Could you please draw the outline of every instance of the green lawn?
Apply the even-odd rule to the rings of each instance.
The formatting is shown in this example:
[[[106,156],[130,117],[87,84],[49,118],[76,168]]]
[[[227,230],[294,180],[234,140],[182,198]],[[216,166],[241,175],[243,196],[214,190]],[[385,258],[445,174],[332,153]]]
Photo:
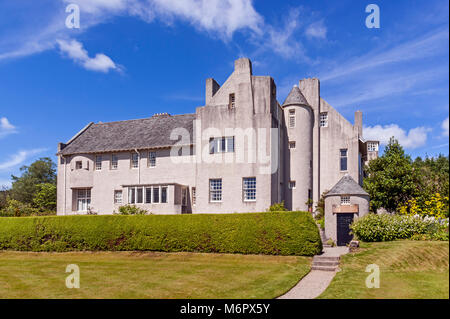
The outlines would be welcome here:
[[[400,241],[373,243],[363,243],[359,251],[342,257],[341,262],[342,271],[337,274],[328,288],[319,298],[328,298],[395,299],[399,298],[410,299],[417,299],[430,298],[434,299],[449,298],[449,242],[409,241]],[[366,277],[370,274],[365,272],[366,266],[370,264],[377,264],[380,268],[380,288],[367,288],[365,284]]]
[[[186,253],[120,252],[89,252],[43,253],[0,251],[0,298],[226,298],[274,298],[286,292],[309,272],[311,259],[306,257]],[[67,264],[77,264],[80,268],[80,289],[68,289],[65,285],[65,278],[69,275],[65,271]]]

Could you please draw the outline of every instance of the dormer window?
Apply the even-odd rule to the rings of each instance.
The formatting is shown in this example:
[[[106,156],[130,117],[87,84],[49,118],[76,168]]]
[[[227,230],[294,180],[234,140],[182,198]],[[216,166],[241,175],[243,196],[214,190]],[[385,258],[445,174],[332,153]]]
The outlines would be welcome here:
[[[235,107],[235,94],[233,93],[229,95],[229,107],[230,109],[234,109]]]

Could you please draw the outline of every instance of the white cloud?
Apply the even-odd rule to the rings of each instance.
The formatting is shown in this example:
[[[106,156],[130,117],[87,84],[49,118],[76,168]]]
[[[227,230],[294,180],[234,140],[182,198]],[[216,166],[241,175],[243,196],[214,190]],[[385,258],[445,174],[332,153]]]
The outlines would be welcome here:
[[[0,117],[0,138],[2,138],[8,135],[12,134],[17,133],[17,130],[15,126],[11,124],[7,118],[6,117],[2,117],[1,119]]]
[[[9,159],[4,162],[0,162],[0,170],[7,170],[17,166],[21,164],[31,156],[35,155],[42,152],[46,150],[47,149],[40,149],[24,150],[20,151],[17,153],[12,155]]]
[[[96,54],[94,58],[90,58],[87,51],[83,47],[81,43],[75,40],[66,41],[64,40],[57,40],[60,50],[76,62],[80,64],[85,68],[89,70],[103,72],[107,72],[111,69],[120,71],[120,68],[107,56],[102,53]]]
[[[7,189],[11,188],[12,184],[13,183],[9,180],[0,180],[0,190],[1,192],[2,188],[7,188]]]
[[[326,39],[327,31],[327,29],[325,25],[323,20],[310,24],[305,31],[306,36],[310,38],[313,38]]]
[[[368,126],[363,128],[363,135],[365,139],[370,140],[379,140],[381,144],[386,145],[389,141],[391,137],[395,137],[403,147],[410,149],[414,149],[422,146],[426,144],[427,138],[427,133],[432,129],[424,127],[418,127],[411,129],[407,132],[396,124],[391,124],[383,126],[379,125],[376,125],[372,127]]]
[[[442,131],[443,136],[449,137],[449,117],[448,117],[442,122],[441,127],[443,131],[443,133]]]

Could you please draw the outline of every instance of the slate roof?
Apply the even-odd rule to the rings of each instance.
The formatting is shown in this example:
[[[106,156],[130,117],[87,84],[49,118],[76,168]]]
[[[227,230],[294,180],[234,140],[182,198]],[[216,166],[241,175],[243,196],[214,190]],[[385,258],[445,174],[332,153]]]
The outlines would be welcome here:
[[[325,196],[325,197],[329,196],[338,195],[369,195],[350,175],[346,174],[345,176],[341,178],[341,179]]]
[[[66,145],[59,154],[64,155],[118,151],[125,151],[137,149],[146,149],[162,147],[169,147],[175,144],[178,140],[170,140],[170,134],[174,128],[185,128],[189,133],[192,140],[193,134],[193,122],[196,118],[196,114],[170,115],[156,115],[150,118],[104,123],[93,124],[83,131]]]
[[[284,107],[290,105],[309,105],[306,99],[302,93],[301,92],[297,85],[295,85],[285,100],[282,106]]]

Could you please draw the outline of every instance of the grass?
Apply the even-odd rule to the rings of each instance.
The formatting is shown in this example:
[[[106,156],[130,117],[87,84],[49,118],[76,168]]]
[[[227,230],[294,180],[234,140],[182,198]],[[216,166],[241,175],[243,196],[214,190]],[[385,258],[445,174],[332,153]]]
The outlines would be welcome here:
[[[311,259],[307,257],[190,253],[119,252],[73,252],[61,253],[0,251],[0,298],[162,298],[166,299],[187,298],[221,298],[225,299],[244,298],[274,298],[286,292],[309,272]],[[68,289],[65,285],[65,280],[69,273],[65,273],[67,264],[77,264],[80,268],[80,289]]]
[[[341,260],[341,266],[342,271],[337,273],[331,284],[319,298],[338,299],[449,299],[449,242],[411,241],[403,240],[389,242],[363,243],[359,251],[343,256]],[[380,268],[380,288],[367,288],[365,284],[366,277],[370,274],[364,270],[370,264],[377,264]]]

